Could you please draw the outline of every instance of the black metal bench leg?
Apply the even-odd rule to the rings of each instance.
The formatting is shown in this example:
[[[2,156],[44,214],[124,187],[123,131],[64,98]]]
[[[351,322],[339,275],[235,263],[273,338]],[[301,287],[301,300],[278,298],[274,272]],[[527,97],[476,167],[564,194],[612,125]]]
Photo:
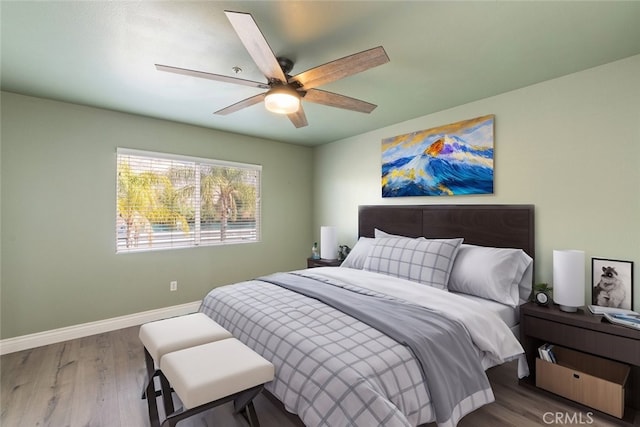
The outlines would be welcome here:
[[[146,395],[149,417],[151,427],[159,427],[160,423],[158,410],[156,396],[155,385],[152,376],[150,381],[148,383],[145,392]]]
[[[155,364],[149,352],[148,352],[146,348],[144,350],[147,375],[146,381],[142,393],[142,399],[147,399],[147,403],[150,423],[151,427],[159,427],[160,425],[159,415],[156,398],[158,394],[155,388],[154,378],[160,372],[155,369]]]
[[[153,383],[154,378],[157,373],[155,369],[155,365],[153,359],[145,347],[144,349],[145,362],[146,372],[146,380],[143,386],[141,397],[142,399],[146,399],[147,390],[149,383]]]
[[[223,404],[233,400],[235,409],[234,413],[241,413],[249,423],[251,427],[259,427],[258,419],[253,405],[252,400],[262,389],[264,385],[259,385],[248,390],[241,392],[189,409],[180,408],[172,413],[168,414],[166,419],[162,423],[162,427],[175,427],[178,422],[199,413]]]
[[[258,427],[260,426],[254,406],[252,401],[245,407],[245,411],[243,411],[243,414],[248,423],[249,423],[250,427]]]
[[[174,408],[172,396],[172,391],[169,383],[165,375],[160,371],[159,374],[161,385],[161,389],[165,414],[170,414],[174,412]]]
[[[145,347],[144,349],[147,378],[142,391],[142,399],[148,398],[148,396],[154,396],[154,402],[153,406],[157,413],[157,403],[155,403],[155,397],[162,396],[165,414],[170,414],[174,412],[174,408],[172,396],[172,389],[166,377],[161,371],[155,369],[155,362]],[[161,390],[156,390],[154,379],[157,375],[160,379]],[[155,419],[158,420],[159,416],[155,415]]]
[[[195,414],[191,414],[191,410],[185,411],[181,408],[168,416],[162,423],[161,427],[176,427],[177,423]]]
[[[262,389],[262,385],[240,393],[238,395],[234,400],[234,412],[242,415],[251,427],[259,427],[259,422],[253,403],[253,399],[259,394]]]

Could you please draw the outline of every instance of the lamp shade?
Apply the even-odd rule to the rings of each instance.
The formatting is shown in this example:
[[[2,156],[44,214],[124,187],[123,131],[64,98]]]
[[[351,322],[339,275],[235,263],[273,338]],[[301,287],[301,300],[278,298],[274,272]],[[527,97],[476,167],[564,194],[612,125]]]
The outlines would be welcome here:
[[[280,114],[289,114],[297,112],[300,106],[300,95],[292,88],[288,86],[276,86],[267,92],[265,99],[265,105],[266,109],[272,112]]]
[[[553,298],[555,303],[559,305],[561,310],[569,312],[576,312],[578,307],[584,305],[585,279],[585,252],[577,250],[553,250]]]
[[[321,226],[321,232],[320,257],[324,259],[334,260],[338,258],[337,249],[337,231],[335,226]]]

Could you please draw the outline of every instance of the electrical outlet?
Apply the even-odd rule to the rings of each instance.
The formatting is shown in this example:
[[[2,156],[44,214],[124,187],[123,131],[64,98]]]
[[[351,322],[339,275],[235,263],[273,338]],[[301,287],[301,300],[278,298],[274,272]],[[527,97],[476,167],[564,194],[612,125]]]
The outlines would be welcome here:
[[[170,291],[177,291],[178,283],[177,281],[171,281],[170,284]]]

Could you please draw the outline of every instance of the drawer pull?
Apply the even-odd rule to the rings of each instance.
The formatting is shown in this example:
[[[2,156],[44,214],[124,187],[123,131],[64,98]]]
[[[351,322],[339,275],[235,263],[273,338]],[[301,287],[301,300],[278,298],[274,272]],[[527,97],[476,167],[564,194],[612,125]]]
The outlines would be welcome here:
[[[574,373],[573,372],[573,377],[577,379],[581,378],[580,377],[578,374]]]

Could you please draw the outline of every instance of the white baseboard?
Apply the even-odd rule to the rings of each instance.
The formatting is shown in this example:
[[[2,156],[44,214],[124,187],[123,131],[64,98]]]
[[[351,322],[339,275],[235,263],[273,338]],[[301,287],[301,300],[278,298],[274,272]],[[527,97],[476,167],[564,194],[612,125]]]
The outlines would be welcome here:
[[[202,301],[196,301],[194,302],[158,309],[82,324],[27,335],[0,340],[0,355],[6,354],[28,349],[60,342],[84,337],[142,324],[147,322],[190,313],[197,311]]]

